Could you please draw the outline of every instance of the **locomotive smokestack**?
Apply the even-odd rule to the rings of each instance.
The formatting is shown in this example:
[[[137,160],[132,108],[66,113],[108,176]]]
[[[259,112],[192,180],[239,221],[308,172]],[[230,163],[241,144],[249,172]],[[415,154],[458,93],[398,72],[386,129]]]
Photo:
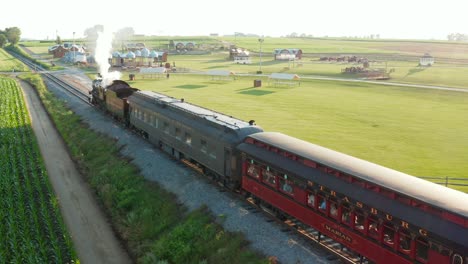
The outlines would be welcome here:
[[[99,66],[99,72],[102,76],[104,86],[107,86],[111,84],[113,80],[117,80],[121,78],[121,73],[116,71],[112,72],[109,72],[110,65],[109,61],[109,57],[111,53],[112,49],[112,34],[109,29],[104,28],[103,32],[98,32],[98,38],[96,42],[95,57],[96,61]]]
[[[255,120],[251,120],[247,123],[249,123],[249,125],[253,126],[251,125],[256,125],[255,122]]]

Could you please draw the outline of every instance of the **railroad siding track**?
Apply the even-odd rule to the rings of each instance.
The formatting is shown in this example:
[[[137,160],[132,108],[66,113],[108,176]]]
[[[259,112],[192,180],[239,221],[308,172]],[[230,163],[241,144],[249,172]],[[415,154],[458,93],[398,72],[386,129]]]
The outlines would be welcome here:
[[[89,95],[88,95],[84,93],[79,89],[63,80],[55,76],[40,66],[35,64],[27,59],[14,53],[9,53],[13,56],[25,64],[31,69],[41,74],[51,82],[61,87],[65,90],[81,100],[82,101],[89,105],[91,105],[89,101]]]

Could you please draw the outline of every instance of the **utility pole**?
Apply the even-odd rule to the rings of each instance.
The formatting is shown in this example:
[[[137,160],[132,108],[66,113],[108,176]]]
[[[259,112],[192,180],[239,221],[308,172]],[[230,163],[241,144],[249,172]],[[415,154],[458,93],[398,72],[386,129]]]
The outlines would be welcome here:
[[[73,64],[75,64],[76,60],[76,55],[75,51],[76,53],[75,40],[75,32],[73,32],[73,47],[72,45],[73,51]]]
[[[264,41],[263,35],[262,37],[258,39],[258,40],[260,44],[260,59],[259,72],[257,73],[261,74],[262,72],[262,44]]]

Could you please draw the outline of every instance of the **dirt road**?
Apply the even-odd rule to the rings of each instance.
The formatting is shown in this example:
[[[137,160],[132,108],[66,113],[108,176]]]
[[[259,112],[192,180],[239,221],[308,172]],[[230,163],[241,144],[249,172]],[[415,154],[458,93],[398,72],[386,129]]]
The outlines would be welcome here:
[[[38,96],[30,85],[22,81],[21,83],[32,122],[32,126],[37,138],[50,180],[56,195],[59,201],[61,212],[81,263],[97,263],[101,264],[106,263],[132,263],[126,252],[119,243],[105,217],[96,202],[90,190],[75,167],[75,165],[71,159],[61,138],[53,126],[39,100]]]

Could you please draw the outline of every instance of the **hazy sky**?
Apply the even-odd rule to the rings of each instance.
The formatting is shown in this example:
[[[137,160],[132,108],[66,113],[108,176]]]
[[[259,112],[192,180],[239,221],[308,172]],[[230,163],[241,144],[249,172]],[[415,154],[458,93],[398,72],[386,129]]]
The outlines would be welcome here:
[[[0,3],[0,29],[16,26],[22,30],[24,38],[55,39],[57,33],[62,39],[74,37],[72,32],[76,32],[76,38],[82,37],[85,29],[100,24],[114,31],[124,27],[132,27],[137,34],[156,35],[207,35],[211,33],[217,33],[221,35],[231,35],[235,32],[250,33],[268,36],[283,36],[293,32],[309,34],[316,36],[367,36],[371,34],[380,34],[381,38],[445,39],[448,34],[454,32],[468,34],[467,0],[296,0],[283,1],[251,0],[226,1],[218,0],[191,0],[160,1],[152,0],[126,1],[116,0],[112,1],[86,0],[73,1],[43,0],[10,0]]]

